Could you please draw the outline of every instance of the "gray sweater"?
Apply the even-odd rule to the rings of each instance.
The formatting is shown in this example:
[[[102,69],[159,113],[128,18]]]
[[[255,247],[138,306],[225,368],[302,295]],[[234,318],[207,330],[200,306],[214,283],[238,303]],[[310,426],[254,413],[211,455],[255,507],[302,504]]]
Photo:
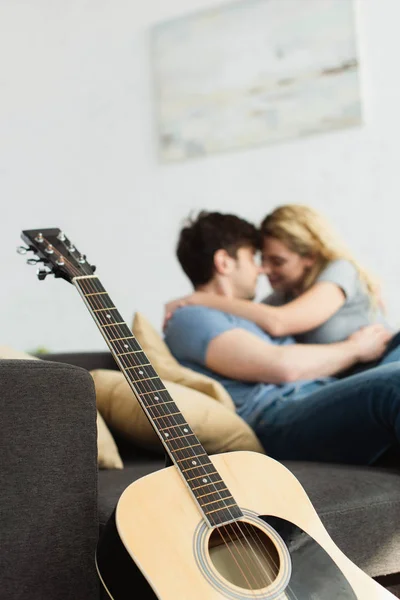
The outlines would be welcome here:
[[[349,337],[352,333],[364,326],[378,322],[387,325],[380,311],[371,307],[370,299],[364,286],[360,280],[357,270],[352,263],[344,259],[339,259],[331,262],[319,276],[316,281],[327,281],[337,284],[343,291],[345,295],[345,302],[339,310],[323,324],[316,328],[305,333],[296,335],[296,340],[301,343],[329,343],[342,341]],[[294,297],[280,292],[274,292],[261,302],[275,306],[281,306],[294,299]]]

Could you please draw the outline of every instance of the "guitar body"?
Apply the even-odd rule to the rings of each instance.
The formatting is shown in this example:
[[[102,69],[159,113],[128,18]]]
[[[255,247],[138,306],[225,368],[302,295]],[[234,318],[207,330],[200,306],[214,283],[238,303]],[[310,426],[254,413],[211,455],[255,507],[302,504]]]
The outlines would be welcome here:
[[[394,597],[359,569],[341,552],[328,535],[303,488],[291,472],[279,463],[263,455],[250,452],[233,452],[210,457],[244,514],[241,530],[247,535],[233,539],[233,529],[224,544],[214,530],[206,525],[197,506],[176,467],[170,467],[140,479],[125,490],[99,544],[97,552],[97,566],[101,580],[110,597],[116,600],[221,600],[225,599],[292,600],[382,600]],[[240,556],[248,545],[246,536],[254,542],[246,558]],[[241,563],[240,558],[248,565],[248,574]]]

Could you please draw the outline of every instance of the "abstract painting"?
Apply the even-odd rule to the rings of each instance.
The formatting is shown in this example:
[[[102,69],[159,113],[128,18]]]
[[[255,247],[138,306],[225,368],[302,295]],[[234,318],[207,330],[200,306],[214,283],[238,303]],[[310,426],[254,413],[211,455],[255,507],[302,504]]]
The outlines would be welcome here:
[[[154,74],[160,157],[165,162],[177,161],[224,151],[283,141],[321,132],[359,125],[362,118],[353,0],[246,0],[220,5],[212,9],[156,25],[152,31],[152,58]]]

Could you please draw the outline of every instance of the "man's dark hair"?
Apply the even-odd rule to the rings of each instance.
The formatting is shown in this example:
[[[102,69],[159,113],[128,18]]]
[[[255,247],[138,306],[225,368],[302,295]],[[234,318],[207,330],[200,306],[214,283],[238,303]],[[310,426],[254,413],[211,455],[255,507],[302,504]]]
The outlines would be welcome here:
[[[203,211],[195,218],[189,218],[181,231],[177,247],[177,257],[183,269],[195,288],[209,282],[214,274],[214,255],[218,250],[223,249],[233,258],[237,258],[237,251],[243,247],[250,247],[256,249],[260,248],[260,234],[254,225],[234,215]]]

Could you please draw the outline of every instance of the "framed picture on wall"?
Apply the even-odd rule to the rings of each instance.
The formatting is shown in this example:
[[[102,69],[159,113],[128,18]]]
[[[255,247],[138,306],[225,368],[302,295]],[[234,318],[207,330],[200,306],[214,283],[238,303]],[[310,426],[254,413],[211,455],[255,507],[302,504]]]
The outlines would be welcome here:
[[[308,135],[358,125],[362,122],[362,116],[353,0],[245,0],[227,4],[157,25],[152,30],[152,58],[155,86],[155,100],[158,124],[158,138],[160,157],[165,162],[177,161],[224,151],[283,141]]]

